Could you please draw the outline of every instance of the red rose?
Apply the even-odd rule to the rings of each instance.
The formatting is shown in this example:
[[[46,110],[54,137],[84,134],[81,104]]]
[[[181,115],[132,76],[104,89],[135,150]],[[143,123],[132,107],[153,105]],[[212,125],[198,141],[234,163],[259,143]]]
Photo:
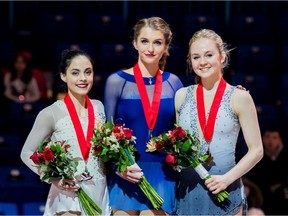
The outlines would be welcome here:
[[[122,129],[122,126],[120,124],[116,124],[112,130],[113,133],[121,133]]]
[[[44,160],[48,162],[53,160],[54,159],[54,155],[53,151],[49,148],[45,148],[43,152],[43,156]]]
[[[114,135],[117,139],[118,140],[120,141],[125,139],[125,137],[124,133],[122,129],[122,126],[120,125],[115,125],[115,126],[112,130],[112,131]]]
[[[185,138],[186,134],[186,133],[181,127],[177,127],[175,130],[175,133],[177,137],[181,139]]]
[[[97,153],[102,151],[103,148],[100,146],[93,146],[93,150]]]
[[[36,164],[40,164],[40,161],[41,163],[39,156],[38,158],[38,154],[39,153],[35,152],[30,156],[30,159]]]
[[[157,150],[161,150],[163,148],[164,144],[162,141],[156,141],[156,143],[155,147]]]
[[[177,161],[177,160],[176,156],[169,154],[166,156],[166,163],[170,165],[175,165]]]
[[[129,140],[132,138],[132,130],[127,128],[124,128],[123,130],[125,138]]]
[[[125,139],[125,137],[123,133],[115,133],[114,131],[114,136],[116,137],[118,141],[121,141]]]
[[[174,136],[180,139],[181,139],[185,138],[186,134],[186,132],[180,127],[179,127],[175,128],[175,130],[173,132]]]
[[[172,132],[171,130],[170,136],[169,134],[168,138],[172,143],[174,143],[178,140],[177,139],[174,129]]]

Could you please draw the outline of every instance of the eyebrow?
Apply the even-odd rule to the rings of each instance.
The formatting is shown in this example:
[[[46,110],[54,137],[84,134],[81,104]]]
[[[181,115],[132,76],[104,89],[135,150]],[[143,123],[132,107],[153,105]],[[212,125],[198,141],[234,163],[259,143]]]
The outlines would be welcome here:
[[[76,68],[72,68],[71,71],[81,71],[81,70]],[[91,67],[87,67],[89,68],[84,69],[84,71],[91,70],[93,69]]]
[[[211,53],[215,53],[213,51],[209,50],[207,51],[205,51],[204,54]],[[191,53],[191,55],[201,55],[198,53]]]
[[[165,39],[159,38],[158,39],[154,39],[154,41],[159,40],[163,41]],[[148,38],[144,37],[140,37],[140,40],[144,39],[148,40]]]

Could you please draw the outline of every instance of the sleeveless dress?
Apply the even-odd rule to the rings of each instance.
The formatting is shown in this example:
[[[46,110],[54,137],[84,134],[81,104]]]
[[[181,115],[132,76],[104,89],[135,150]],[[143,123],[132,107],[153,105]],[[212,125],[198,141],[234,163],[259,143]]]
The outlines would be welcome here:
[[[85,161],[82,156],[80,148],[72,122],[65,104],[63,101],[58,100],[51,105],[42,110],[38,115],[36,119],[33,127],[24,145],[22,152],[22,158],[25,164],[35,172],[38,173],[32,161],[29,158],[31,154],[35,151],[41,141],[50,136],[51,141],[65,141],[72,146],[68,149],[72,156],[72,157],[79,160],[79,162],[75,176],[80,175],[87,169],[93,177],[91,180],[81,182],[79,185],[95,202],[102,210],[104,215],[111,215],[111,210],[109,206],[109,196],[107,184],[105,167],[101,159],[93,156],[91,150],[90,151],[89,158]],[[46,204],[44,215],[55,215],[55,213],[66,211],[82,211],[82,215],[85,215],[78,198],[74,193],[76,192],[61,190],[52,184],[51,185]],[[105,122],[105,117],[103,104],[97,100],[91,100],[94,108],[95,124],[100,121]],[[80,118],[80,121],[85,135],[87,134],[88,120]],[[54,126],[54,129],[49,127],[47,129],[47,125]]]
[[[240,125],[237,117],[230,106],[231,94],[236,87],[227,86],[220,105],[216,119],[213,137],[210,143],[206,142],[202,134],[198,121],[198,116],[196,104],[196,97],[195,93],[196,85],[188,86],[186,98],[180,108],[179,119],[178,124],[192,133],[195,132],[203,145],[202,153],[204,154],[209,147],[214,160],[209,164],[205,164],[204,166],[211,175],[220,175],[225,173],[235,166],[235,152],[236,144],[240,128]],[[239,179],[227,187],[226,191],[230,194],[227,201],[221,204],[220,205],[215,197],[212,193],[211,194],[204,184],[204,180],[200,178],[193,168],[188,168],[178,173],[178,178],[176,192],[176,206],[178,215],[232,215],[236,213],[240,210],[242,204],[244,207],[244,212],[245,214],[246,200],[244,189],[241,179]],[[207,113],[209,114],[210,109]]]
[[[175,196],[175,174],[173,170],[165,164],[165,153],[149,153],[145,152],[146,148],[146,144],[150,138],[149,133],[136,83],[133,75],[127,73],[123,71],[119,71],[110,75],[107,80],[105,90],[105,108],[107,120],[125,124],[129,128],[133,129],[133,135],[136,136],[136,147],[138,151],[137,163],[143,171],[146,178],[152,186],[164,200],[163,210],[171,214],[174,212]],[[150,202],[146,197],[137,184],[130,183],[118,176],[111,165],[108,174],[108,183],[111,207],[121,210],[143,210],[154,209]],[[160,104],[158,117],[155,128],[151,133],[152,136],[156,136],[172,128],[175,122],[174,96],[176,91],[183,85],[176,75],[165,72],[162,75],[163,79],[161,99]],[[153,95],[156,77],[150,79],[144,77],[144,82],[146,87],[150,102]]]

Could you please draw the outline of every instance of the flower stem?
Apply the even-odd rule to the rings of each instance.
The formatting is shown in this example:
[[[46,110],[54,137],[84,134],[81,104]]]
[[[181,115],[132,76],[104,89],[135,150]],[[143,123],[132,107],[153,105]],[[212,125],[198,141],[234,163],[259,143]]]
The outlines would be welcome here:
[[[159,195],[155,190],[150,184],[144,175],[142,176],[142,180],[139,184],[139,186],[140,188],[149,200],[155,209],[159,209],[162,205],[164,202],[164,201],[160,195],[159,197]],[[129,161],[132,166],[135,162],[135,160],[133,159],[129,150],[125,148],[124,151],[126,155],[129,160]]]
[[[224,191],[220,191],[220,192],[216,194],[216,197],[219,203],[221,203],[221,202],[225,201],[225,199],[229,197],[229,193],[225,190]],[[211,178],[211,175],[210,175],[206,178],[204,179],[206,180],[208,179]]]
[[[90,215],[100,215],[102,214],[102,210],[88,195],[81,187],[77,192],[80,201],[82,205],[84,210],[85,210],[86,214]],[[95,213],[96,211],[96,214]]]

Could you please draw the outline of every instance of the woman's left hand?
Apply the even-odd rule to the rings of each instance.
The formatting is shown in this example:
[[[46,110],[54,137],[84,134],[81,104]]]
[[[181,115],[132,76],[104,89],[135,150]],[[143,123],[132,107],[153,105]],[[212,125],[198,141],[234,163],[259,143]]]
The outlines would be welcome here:
[[[214,194],[216,194],[220,192],[225,190],[229,185],[228,181],[227,180],[224,175],[211,175],[211,178],[207,179],[205,182],[206,187]]]

